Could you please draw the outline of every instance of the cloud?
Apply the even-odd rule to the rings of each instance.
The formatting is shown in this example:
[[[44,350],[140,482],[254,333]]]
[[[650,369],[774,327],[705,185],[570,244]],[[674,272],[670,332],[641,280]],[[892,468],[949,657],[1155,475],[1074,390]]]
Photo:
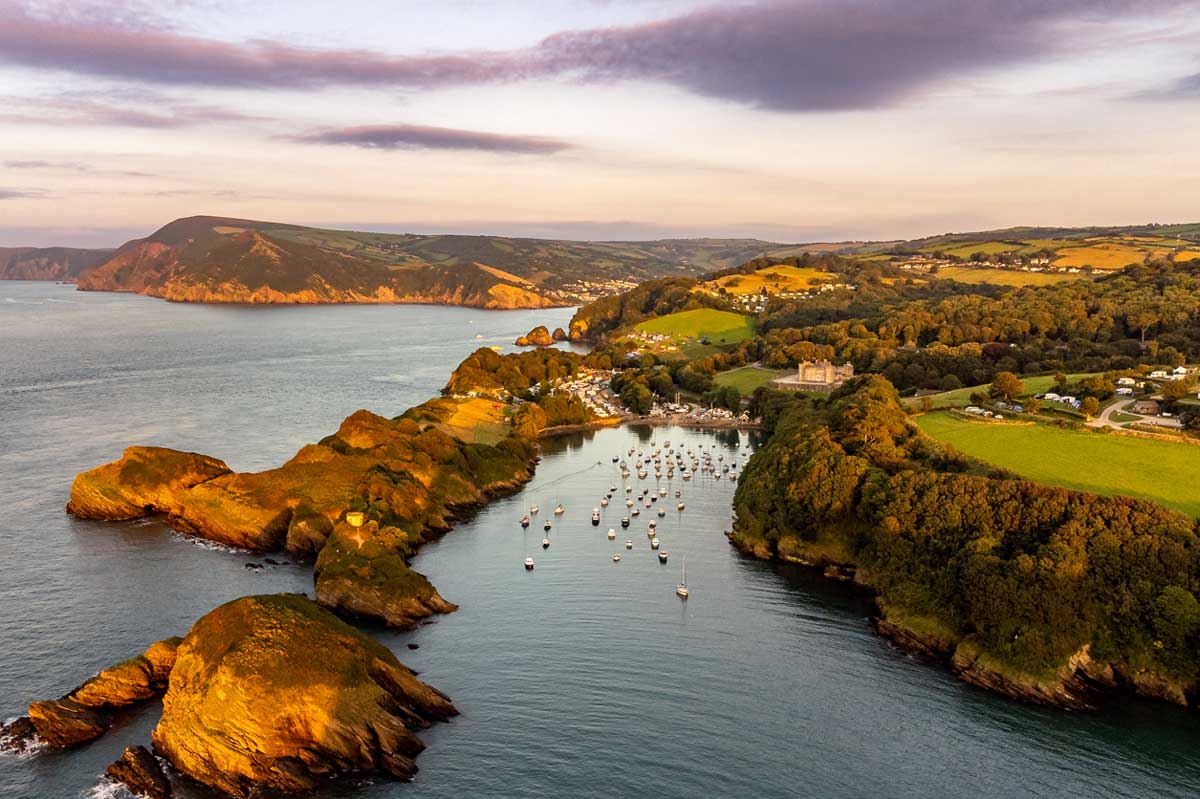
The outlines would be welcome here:
[[[1196,4],[1194,0],[762,0],[758,2],[714,4],[645,24],[561,32],[525,50],[398,55],[366,50],[318,50],[265,40],[236,43],[198,37],[163,28],[146,30],[90,17],[41,18],[17,6],[0,6],[0,62],[159,84],[302,89],[338,85],[423,89],[559,76],[595,81],[646,80],[667,83],[698,94],[781,111],[812,111],[872,108],[894,104],[949,77],[1054,56],[1081,45],[1057,26],[1071,20],[1102,20]]]
[[[287,138],[293,141],[312,144],[347,145],[370,149],[391,150],[437,149],[442,150],[470,150],[494,152],[530,154],[549,154],[569,148],[570,144],[561,140],[535,136],[503,134],[450,128],[398,124],[361,126],[315,132]]]
[[[80,172],[87,172],[92,170],[88,165],[77,162],[71,162],[65,161],[57,162],[42,160],[6,160],[3,165],[9,169],[32,170],[62,170]]]
[[[0,96],[0,121],[18,124],[123,127],[155,129],[174,129],[206,125],[264,120],[263,118],[212,105],[180,101],[152,92],[137,96],[129,92],[92,93],[72,92],[46,97]]]
[[[0,200],[17,199],[40,199],[47,196],[46,191],[38,189],[20,189],[0,187]]]

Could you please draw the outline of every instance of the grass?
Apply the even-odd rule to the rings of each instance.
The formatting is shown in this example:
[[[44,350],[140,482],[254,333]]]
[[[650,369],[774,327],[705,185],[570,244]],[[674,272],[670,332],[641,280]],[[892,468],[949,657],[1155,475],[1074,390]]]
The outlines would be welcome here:
[[[768,386],[771,381],[786,374],[790,374],[791,370],[777,370],[751,366],[747,366],[717,374],[714,380],[718,386],[732,386],[736,388],[744,395],[749,395],[758,388]]]
[[[933,402],[933,409],[939,409],[964,406],[970,404],[970,395],[978,391],[987,392],[991,384],[984,384],[952,390],[927,397]],[[1044,393],[1053,389],[1055,385],[1053,375],[1042,375],[1021,378],[1026,394]],[[1094,376],[1100,373],[1079,373],[1066,375],[1069,383],[1074,383],[1081,379]],[[905,404],[912,406],[920,406],[922,398],[909,397],[904,400]]]
[[[735,343],[754,336],[755,331],[753,320],[748,316],[731,312],[712,309],[697,309],[672,314],[645,321],[637,325],[637,330],[648,333],[668,335],[673,339],[696,339],[707,338],[713,343]]]
[[[836,276],[816,269],[782,265],[761,269],[751,274],[728,275],[708,282],[706,287],[714,291],[724,287],[728,293],[736,295],[759,294],[764,288],[771,292],[779,292],[802,291],[821,284],[835,281]]]
[[[955,266],[943,266],[934,277],[949,279],[959,282],[975,284],[986,284],[1006,286],[1041,286],[1081,279],[1082,275],[1047,272],[1029,272],[983,267]]]
[[[1200,517],[1200,496],[1194,491],[1194,476],[1200,468],[1200,447],[1179,443],[1083,431],[1066,430],[1046,425],[973,421],[942,412],[917,417],[917,424],[925,433],[966,453],[1040,483],[1108,495],[1124,495],[1153,501],[1195,517]]]

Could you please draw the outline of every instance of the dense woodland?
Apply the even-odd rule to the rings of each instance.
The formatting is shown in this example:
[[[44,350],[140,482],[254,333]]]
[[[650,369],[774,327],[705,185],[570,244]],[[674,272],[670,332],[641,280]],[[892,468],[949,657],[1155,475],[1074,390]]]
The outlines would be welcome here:
[[[889,607],[934,619],[959,636],[975,641],[1000,662],[1034,675],[1059,667],[1085,644],[1094,658],[1128,670],[1148,668],[1192,685],[1200,675],[1200,539],[1192,519],[1146,501],[1052,488],[1011,477],[950,452],[909,425],[894,386],[880,376],[856,378],[825,401],[778,400],[769,417],[773,437],[747,464],[734,501],[738,519],[734,540],[746,548],[785,554],[802,552],[808,547],[835,552],[855,564]]]

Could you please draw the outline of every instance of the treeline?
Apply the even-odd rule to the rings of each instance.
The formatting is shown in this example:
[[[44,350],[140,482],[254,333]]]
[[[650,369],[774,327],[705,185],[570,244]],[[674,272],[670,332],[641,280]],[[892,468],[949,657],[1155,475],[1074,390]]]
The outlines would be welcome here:
[[[937,298],[885,302],[870,308],[856,317],[813,323],[821,308],[797,309],[790,305],[769,308],[760,320],[761,336],[759,357],[769,366],[786,367],[806,358],[821,357],[852,362],[859,372],[880,372],[900,388],[944,389],[987,382],[1000,371],[1030,374],[1058,371],[1100,371],[1129,369],[1144,363],[1178,364],[1200,356],[1200,303],[1200,264],[1156,262],[1132,267],[1101,279],[1005,290],[998,293],[958,293]]]
[[[502,355],[490,349],[482,348],[469,355],[452,374],[442,394],[465,394],[471,391],[486,394],[508,393],[515,397],[529,398],[537,395],[531,389],[573,375],[584,361],[580,354],[554,348],[544,348],[531,351]]]
[[[878,590],[884,607],[933,619],[1000,662],[1032,675],[1060,668],[1086,644],[1093,659],[1127,675],[1146,669],[1194,686],[1200,673],[1200,539],[1193,519],[1146,501],[1052,488],[1014,478],[965,458],[924,436],[908,423],[893,386],[877,375],[857,379],[818,403],[793,400],[775,408],[772,439],[747,464],[737,489],[735,544],[764,556],[832,552],[857,565],[858,572]]]

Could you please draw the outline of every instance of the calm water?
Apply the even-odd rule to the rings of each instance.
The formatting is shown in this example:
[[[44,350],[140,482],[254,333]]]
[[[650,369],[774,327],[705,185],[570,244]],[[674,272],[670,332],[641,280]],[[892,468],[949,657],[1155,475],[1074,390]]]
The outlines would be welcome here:
[[[548,446],[536,479],[519,495],[498,501],[420,554],[415,563],[461,611],[410,633],[374,631],[432,683],[450,694],[464,715],[423,734],[429,746],[414,784],[346,784],[324,791],[326,797],[758,796],[763,797],[1193,797],[1200,794],[1200,725],[1194,716],[1165,706],[1131,703],[1096,714],[1063,714],[999,700],[897,652],[870,632],[862,599],[820,579],[739,557],[724,541],[733,482],[674,481],[659,535],[671,561],[661,566],[647,545],[645,509],[626,532],[617,523],[625,508],[616,501],[595,529],[588,514],[610,485],[621,483],[611,456],[656,441],[719,447],[729,459],[746,437],[629,427],[563,439]],[[71,520],[62,511],[73,475],[142,442],[199,450],[245,470],[272,466],[326,434],[357,407],[392,415],[438,391],[453,366],[476,346],[507,343],[536,323],[565,324],[570,311],[498,313],[431,307],[240,308],[175,305],[133,296],[82,293],[51,284],[0,283],[0,601],[0,715],[16,716],[28,700],[60,695],[100,669],[186,627],[220,602],[249,593],[312,588],[307,565],[246,571],[247,555],[202,547],[154,523],[104,524]],[[0,797],[75,797],[86,793],[127,743],[147,743],[158,709],[148,706],[97,742],[74,752],[0,758]],[[568,507],[543,552],[540,527],[524,534],[516,523],[530,501]],[[684,604],[673,593],[685,555],[692,597]],[[675,488],[683,489],[686,511],[675,512]],[[538,561],[533,574],[520,568],[526,554]],[[603,536],[610,525],[619,531],[615,545]]]

